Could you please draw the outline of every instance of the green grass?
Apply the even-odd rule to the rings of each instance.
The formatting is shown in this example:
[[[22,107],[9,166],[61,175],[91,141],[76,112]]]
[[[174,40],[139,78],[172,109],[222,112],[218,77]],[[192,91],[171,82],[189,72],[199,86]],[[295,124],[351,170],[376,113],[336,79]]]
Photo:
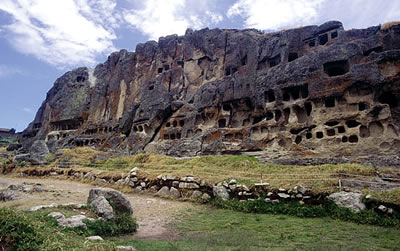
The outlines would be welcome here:
[[[203,250],[324,250],[397,250],[400,245],[400,228],[364,225],[332,219],[328,217],[316,218],[304,218],[278,214],[260,214],[239,212],[226,209],[216,209],[210,206],[206,206],[196,209],[182,211],[175,216],[169,227],[173,231],[180,233],[175,239],[138,240],[127,237],[107,237],[104,242],[96,243],[84,241],[86,236],[95,234],[108,235],[100,232],[110,228],[110,224],[100,223],[95,223],[96,227],[90,226],[88,231],[67,229],[57,226],[55,219],[47,217],[49,210],[40,210],[36,212],[24,212],[4,208],[0,209],[0,245],[7,246],[14,244],[14,250],[114,250],[116,245],[128,245],[133,246],[140,250],[188,250],[192,251]],[[61,211],[67,214],[73,213],[69,207],[52,209],[52,211]],[[127,220],[122,218],[121,223],[125,224]],[[294,209],[299,209],[290,205]]]
[[[207,208],[207,209],[195,212],[186,212],[180,215],[179,223],[175,224],[171,227],[178,229],[182,232],[181,237],[175,240],[130,240],[112,239],[116,245],[133,245],[139,250],[189,250],[193,251],[202,250],[397,250],[400,245],[400,230],[395,228],[388,228],[373,226],[359,225],[327,218],[319,218],[309,219],[282,215],[254,214],[237,212],[229,210]]]
[[[400,230],[400,214],[395,211],[390,217],[380,212],[370,209],[363,210],[359,212],[354,212],[347,208],[339,207],[332,201],[326,201],[320,205],[303,205],[296,201],[281,201],[277,204],[267,203],[261,199],[252,201],[247,201],[229,200],[225,201],[218,199],[214,199],[210,201],[211,205],[221,208],[234,210],[249,213],[278,214],[283,214],[305,218],[328,217],[335,219],[346,221],[350,221],[359,224],[377,225],[391,227],[396,227]]]
[[[93,235],[99,235],[103,237],[134,233],[137,227],[135,220],[130,215],[122,214],[116,216],[114,220],[105,221],[97,220],[93,222],[87,222],[87,229],[79,228],[65,228],[58,226],[56,220],[47,216],[50,210],[41,210],[34,212],[19,211],[14,209],[6,208],[0,208],[0,249],[8,247],[12,250],[106,250],[114,250],[114,243],[107,241],[96,243],[86,241],[85,237]],[[77,215],[71,208],[65,207],[60,208],[52,208],[52,211],[56,211],[61,212],[68,216]]]

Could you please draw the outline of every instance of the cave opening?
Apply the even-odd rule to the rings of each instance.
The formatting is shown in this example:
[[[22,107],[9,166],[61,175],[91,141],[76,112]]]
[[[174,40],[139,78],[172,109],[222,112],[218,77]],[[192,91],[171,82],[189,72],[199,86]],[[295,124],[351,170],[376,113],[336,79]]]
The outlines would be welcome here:
[[[298,54],[294,52],[290,52],[292,53],[289,53],[288,58],[288,62],[291,62],[297,59],[298,58]]]
[[[397,107],[398,105],[398,101],[395,95],[391,92],[384,92],[383,94],[379,96],[378,101],[383,104],[387,104],[392,108]]]
[[[340,60],[338,61],[328,62],[324,64],[323,65],[324,71],[327,75],[331,77],[343,75],[349,72],[349,64],[347,60]]]
[[[322,34],[324,35],[320,35],[318,38],[319,40],[319,44],[321,45],[325,45],[328,41],[328,34]]]
[[[221,119],[219,120],[218,121],[218,127],[221,128],[227,127],[226,126],[226,119]]]
[[[306,102],[305,104],[305,108],[306,110],[307,116],[310,116],[312,111],[312,104],[310,102]]]
[[[348,128],[352,128],[356,127],[360,125],[360,123],[355,120],[349,120],[345,122],[347,123],[346,124]]]
[[[275,121],[279,121],[281,117],[281,115],[282,115],[280,110],[276,110],[275,113]]]
[[[350,143],[357,143],[358,141],[358,139],[357,135],[351,135],[348,140]]]
[[[333,97],[329,97],[325,99],[325,105],[328,109],[329,108],[335,107],[335,98]]]
[[[270,103],[268,102],[274,102],[275,100],[275,95],[273,90],[269,90],[264,93],[265,97],[264,97],[266,101],[266,102]]]

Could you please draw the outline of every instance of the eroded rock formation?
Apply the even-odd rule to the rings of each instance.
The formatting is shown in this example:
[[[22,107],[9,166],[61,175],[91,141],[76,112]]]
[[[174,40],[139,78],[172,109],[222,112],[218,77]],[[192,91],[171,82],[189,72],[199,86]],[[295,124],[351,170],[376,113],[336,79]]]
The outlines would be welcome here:
[[[90,145],[102,149],[130,153],[149,152],[185,156],[205,154],[253,151],[268,149],[283,149],[291,153],[319,156],[361,155],[366,154],[393,155],[398,153],[400,148],[399,128],[400,124],[400,24],[382,28],[377,26],[366,29],[345,31],[340,22],[332,21],[318,26],[310,26],[271,33],[263,33],[256,30],[239,30],[205,29],[197,31],[188,30],[184,36],[174,35],[137,45],[136,52],[121,51],[111,54],[106,62],[97,66],[94,70],[80,68],[66,73],[56,81],[39,110],[34,120],[23,133],[22,140],[27,149],[35,140],[46,140],[51,152],[63,147]]]

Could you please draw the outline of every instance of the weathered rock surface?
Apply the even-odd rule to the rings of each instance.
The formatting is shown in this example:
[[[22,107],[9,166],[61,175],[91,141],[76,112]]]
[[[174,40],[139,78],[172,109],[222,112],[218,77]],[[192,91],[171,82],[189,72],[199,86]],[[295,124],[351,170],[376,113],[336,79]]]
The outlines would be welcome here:
[[[21,199],[20,195],[16,191],[9,188],[0,191],[0,201],[12,201]]]
[[[77,216],[72,216],[68,218],[59,219],[58,222],[59,225],[65,227],[73,228],[78,227],[82,227],[86,229],[87,227],[85,223],[83,221],[88,219],[86,216],[82,215],[75,215]]]
[[[46,158],[49,157],[50,153],[46,143],[44,140],[36,140],[32,145],[30,149],[30,160],[35,163],[40,164],[47,163]]]
[[[226,200],[230,198],[229,194],[227,190],[224,186],[220,185],[215,185],[217,186],[213,186],[213,194],[214,196],[223,200]]]
[[[317,26],[310,26],[271,33],[264,33],[250,29],[245,30],[207,29],[187,33],[183,36],[172,35],[138,45],[134,53],[123,50],[111,54],[108,59],[93,70],[86,68],[79,68],[66,73],[57,80],[38,111],[34,120],[23,133],[21,139],[26,149],[39,140],[44,140],[53,150],[68,146],[82,146],[87,145],[127,153],[149,152],[181,156],[192,156],[201,154],[242,152],[274,149],[287,152],[286,156],[295,155],[297,163],[305,156],[337,158],[360,155],[397,156],[400,150],[399,128],[400,124],[400,24],[383,29],[378,26],[360,30],[354,29],[346,32],[340,22],[333,21]],[[399,161],[388,161],[388,165],[399,165]]]
[[[336,192],[327,197],[332,200],[339,206],[348,208],[356,212],[363,210],[367,207],[365,205],[362,201],[363,196],[361,193],[347,192]]]
[[[85,238],[87,239],[85,240],[94,241],[104,241],[104,239],[102,237],[98,236],[90,236]]]
[[[65,217],[62,213],[58,212],[53,212],[49,214],[48,215],[48,216],[56,219],[57,220],[61,220],[65,219]]]
[[[106,219],[112,219],[114,216],[113,209],[109,202],[108,202],[104,196],[100,195],[101,196],[97,196],[90,204],[97,215]]]
[[[88,200],[88,204],[92,204],[98,197],[103,197],[107,200],[105,201],[110,201],[113,207],[112,209],[117,212],[125,213],[129,213],[131,214],[133,213],[133,209],[131,205],[127,196],[120,192],[116,190],[108,188],[95,188],[90,190]],[[98,199],[101,200],[96,202],[99,202],[103,201],[102,199]],[[100,203],[98,204],[102,204],[104,203]]]

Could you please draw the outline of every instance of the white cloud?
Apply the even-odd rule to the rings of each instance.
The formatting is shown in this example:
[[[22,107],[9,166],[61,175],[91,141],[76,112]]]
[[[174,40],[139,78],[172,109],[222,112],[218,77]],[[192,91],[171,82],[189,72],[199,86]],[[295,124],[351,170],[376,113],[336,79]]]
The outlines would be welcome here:
[[[317,19],[318,11],[322,3],[326,0],[250,0],[239,0],[227,10],[227,15],[230,19],[236,16],[244,17],[245,27],[266,30],[276,30],[289,27],[295,27],[310,24]]]
[[[134,9],[124,10],[124,19],[132,26],[148,36],[151,39],[155,40],[162,36],[173,34],[183,35],[187,28],[199,29],[211,25],[219,23],[224,18],[220,14],[212,10],[211,6],[215,5],[212,0],[194,1],[196,0],[172,0],[168,1],[162,0],[151,0],[143,1],[133,0]]]
[[[21,110],[23,111],[30,114],[34,114],[36,112],[34,110],[30,108],[25,107]]]
[[[23,71],[18,68],[13,66],[9,66],[1,64],[0,65],[0,77],[4,77],[12,75],[25,75]]]
[[[116,39],[114,28],[118,27],[120,16],[112,14],[117,4],[112,0],[65,0],[61,1],[49,0],[1,0],[0,5],[0,11],[6,12],[12,16],[12,23],[1,27],[8,32],[7,36],[11,44],[21,53],[32,55],[43,61],[58,67],[73,66],[83,64],[88,65],[92,65],[96,63],[96,57],[100,54],[107,54],[115,49],[112,40]]]

